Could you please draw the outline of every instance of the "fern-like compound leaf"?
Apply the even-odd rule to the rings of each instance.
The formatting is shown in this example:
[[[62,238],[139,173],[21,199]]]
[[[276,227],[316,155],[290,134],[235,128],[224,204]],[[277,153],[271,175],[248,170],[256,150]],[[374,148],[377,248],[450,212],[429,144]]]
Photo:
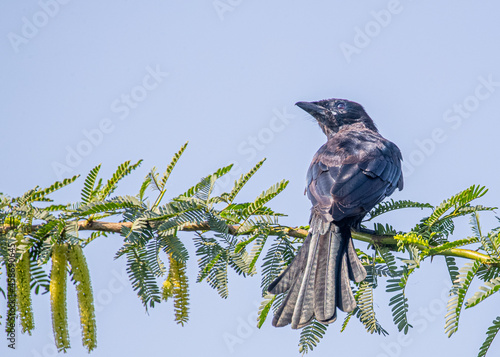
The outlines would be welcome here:
[[[229,194],[225,198],[226,202],[231,204],[234,200],[236,196],[250,179],[260,168],[262,166],[266,159],[264,159],[259,162],[247,173],[243,175],[243,173],[237,181],[236,179],[234,186]]]
[[[299,341],[299,352],[303,354],[303,355],[313,350],[318,344],[325,334],[328,326],[321,323],[314,319],[310,323],[301,330]]]
[[[153,207],[157,207],[161,201],[166,191],[166,184],[170,176],[170,175],[181,156],[185,150],[188,144],[187,141],[173,157],[171,161],[167,167],[162,177],[159,181],[156,182],[155,175],[151,175],[150,177],[155,180],[157,188],[160,192],[157,199],[153,205]]]
[[[445,331],[449,337],[458,330],[460,316],[464,302],[465,297],[472,281],[481,265],[479,261],[473,261],[465,264],[459,271],[458,279],[452,287],[449,301],[447,307],[448,311],[445,317]]]
[[[500,316],[498,316],[493,322],[491,326],[488,329],[486,333],[486,338],[481,347],[480,348],[479,352],[478,357],[485,357],[494,339],[500,330]]]
[[[105,186],[100,190],[98,198],[100,200],[104,200],[109,196],[116,190],[118,182],[138,167],[143,162],[140,160],[136,163],[130,166],[130,161],[127,161],[122,164],[118,166],[117,170],[113,173],[112,177],[108,180]]]
[[[466,309],[474,306],[495,293],[500,290],[500,277],[492,279],[484,284],[483,286],[479,287],[479,291],[476,292],[472,297],[467,300],[466,305]]]
[[[368,221],[376,217],[388,212],[400,209],[409,208],[422,208],[420,209],[429,208],[435,208],[431,204],[427,203],[422,203],[409,200],[403,200],[395,201],[392,199],[381,202],[377,205],[369,212],[368,217],[365,221]]]
[[[469,188],[455,195],[448,199],[443,201],[439,206],[437,206],[429,218],[425,222],[425,224],[431,227],[439,220],[441,219],[443,215],[451,209],[455,212],[458,214],[459,210],[467,205],[472,201],[483,196],[488,190],[483,186],[474,185]]]
[[[87,176],[84,182],[84,186],[81,193],[81,200],[83,204],[87,204],[91,202],[94,198],[96,193],[95,189],[95,185],[97,178],[99,172],[101,167],[101,163],[91,170],[89,174]]]

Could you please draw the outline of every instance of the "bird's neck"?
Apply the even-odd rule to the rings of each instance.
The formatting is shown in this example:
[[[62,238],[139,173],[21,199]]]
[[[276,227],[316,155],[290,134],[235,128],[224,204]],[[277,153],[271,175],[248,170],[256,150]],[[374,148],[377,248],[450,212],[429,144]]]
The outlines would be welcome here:
[[[378,131],[373,122],[374,121],[368,122],[363,122],[365,121],[361,122],[358,122],[350,124],[345,124],[339,127],[338,130],[334,131],[332,130],[324,131],[328,139],[333,137],[339,133],[339,132],[352,131],[364,131],[368,130],[373,131],[378,133]]]
[[[362,124],[368,129],[373,131],[378,132],[378,130],[375,125],[372,119],[368,116],[364,117],[363,116]]]
[[[339,126],[339,131],[344,129],[353,130],[369,130],[373,131],[378,132],[378,130],[370,117],[367,116],[360,119],[357,119],[356,122],[350,123],[346,123],[340,127]]]

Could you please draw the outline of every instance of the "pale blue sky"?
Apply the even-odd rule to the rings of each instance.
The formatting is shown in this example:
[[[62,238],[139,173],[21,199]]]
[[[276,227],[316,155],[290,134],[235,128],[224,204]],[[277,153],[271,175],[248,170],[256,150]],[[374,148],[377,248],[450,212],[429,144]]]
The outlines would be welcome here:
[[[290,185],[270,206],[289,215],[282,223],[293,225],[307,224],[310,203],[303,195],[305,173],[314,152],[325,141],[321,130],[293,103],[336,97],[352,99],[364,105],[384,136],[396,142],[405,157],[405,189],[393,197],[437,203],[477,182],[491,188],[480,204],[500,205],[498,146],[500,99],[500,4],[491,2],[452,1],[274,1],[214,0],[196,1],[3,1],[0,5],[0,84],[2,128],[2,168],[0,191],[15,196],[37,185],[45,186],[62,177],[86,173],[98,163],[103,163],[103,173],[109,175],[121,161],[145,159],[139,170],[122,182],[119,194],[135,194],[143,177],[153,165],[162,169],[185,141],[191,141],[170,182],[169,197],[174,196],[217,168],[234,161],[244,172],[265,156],[268,161],[239,198],[249,200],[280,179],[290,179]],[[129,282],[123,279],[124,261],[111,259],[121,243],[118,235],[93,243],[86,251],[97,305],[98,347],[93,356],[175,355],[180,356],[214,356],[297,355],[298,332],[288,328],[274,329],[269,322],[259,331],[253,321],[260,293],[258,276],[246,279],[230,275],[230,297],[224,301],[206,284],[195,284],[196,259],[190,242],[191,318],[184,329],[174,323],[171,303],[162,304],[146,315]],[[448,354],[475,356],[490,322],[499,313],[496,298],[463,313],[461,329],[449,340],[443,332],[446,297],[441,297],[448,276],[442,259],[438,257],[410,278],[408,291],[410,311],[415,327],[406,338],[399,337],[387,307],[388,299],[382,288],[377,291],[379,320],[391,334],[387,338],[367,334],[359,323],[353,320],[345,333],[339,335],[340,321],[330,326],[326,337],[312,355],[413,356]],[[33,336],[20,336],[15,354],[0,343],[1,355],[54,356],[48,296],[34,297],[36,328]],[[425,212],[404,211],[387,217],[396,229],[409,230]],[[64,202],[78,200],[82,179],[55,197]],[[74,290],[69,286],[69,315],[74,324],[78,321]],[[78,331],[72,338],[71,356],[85,356]],[[456,231],[457,239],[469,235],[466,218]],[[483,214],[485,229],[494,228],[493,215]],[[230,347],[223,339],[231,334],[242,339]],[[500,341],[496,341],[490,352],[492,357],[500,352]],[[189,243],[190,234],[182,236]]]

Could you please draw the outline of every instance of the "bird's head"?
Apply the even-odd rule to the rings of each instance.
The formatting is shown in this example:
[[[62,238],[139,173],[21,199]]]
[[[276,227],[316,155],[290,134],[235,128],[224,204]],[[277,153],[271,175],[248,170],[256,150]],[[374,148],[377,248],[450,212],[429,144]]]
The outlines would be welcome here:
[[[344,126],[360,123],[369,129],[377,131],[377,130],[372,120],[365,111],[363,107],[358,103],[343,99],[328,99],[314,102],[297,102],[296,105],[307,112],[317,120],[319,125],[327,136],[333,135],[337,132]]]

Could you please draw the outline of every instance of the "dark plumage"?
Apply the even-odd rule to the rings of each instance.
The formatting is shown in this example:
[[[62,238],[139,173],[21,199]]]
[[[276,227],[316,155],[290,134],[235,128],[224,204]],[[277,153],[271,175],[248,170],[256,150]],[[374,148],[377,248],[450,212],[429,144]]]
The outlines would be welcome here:
[[[302,328],[314,318],[323,323],[330,323],[336,320],[336,307],[345,312],[351,312],[356,306],[349,280],[359,282],[365,279],[366,272],[355,251],[351,236],[351,227],[358,228],[363,218],[375,205],[394,192],[396,188],[403,189],[403,179],[401,169],[401,153],[397,146],[380,135],[372,120],[360,104],[342,99],[331,99],[315,102],[299,102],[295,104],[314,117],[327,137],[327,141],[315,154],[307,174],[307,195],[312,204],[309,233],[297,255],[284,272],[269,286],[268,291],[274,294],[289,292],[273,318],[273,326],[284,326],[291,323],[292,328]]]

